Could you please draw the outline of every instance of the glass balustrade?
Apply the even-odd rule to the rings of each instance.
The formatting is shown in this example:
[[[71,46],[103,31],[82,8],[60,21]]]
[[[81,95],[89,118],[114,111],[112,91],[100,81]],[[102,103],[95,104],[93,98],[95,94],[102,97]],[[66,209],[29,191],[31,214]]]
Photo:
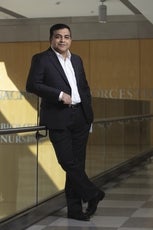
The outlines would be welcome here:
[[[0,221],[33,207],[64,190],[65,174],[59,165],[55,156],[53,147],[49,140],[48,136],[44,127],[39,130],[39,101],[36,96],[24,92],[12,91],[0,91],[0,180]],[[112,99],[93,98],[93,105],[95,117],[92,130],[89,136],[87,148],[86,171],[90,178],[94,177],[144,152],[149,151],[152,147],[153,124],[151,111],[152,106],[151,102],[145,101],[132,101]],[[38,131],[42,134],[42,138],[36,138]]]

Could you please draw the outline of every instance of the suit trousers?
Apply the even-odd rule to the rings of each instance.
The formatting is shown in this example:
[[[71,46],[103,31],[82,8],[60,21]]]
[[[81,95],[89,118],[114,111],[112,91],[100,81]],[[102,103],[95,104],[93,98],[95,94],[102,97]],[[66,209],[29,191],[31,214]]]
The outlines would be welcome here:
[[[65,129],[49,129],[49,136],[55,150],[58,161],[62,168],[65,170],[66,174],[65,190],[66,198],[67,202],[68,212],[74,212],[82,211],[82,201],[86,202],[93,198],[99,189],[90,181],[85,171],[86,146],[88,140],[90,125],[86,121],[81,105],[72,109],[70,106],[71,114],[71,118],[68,125]]]

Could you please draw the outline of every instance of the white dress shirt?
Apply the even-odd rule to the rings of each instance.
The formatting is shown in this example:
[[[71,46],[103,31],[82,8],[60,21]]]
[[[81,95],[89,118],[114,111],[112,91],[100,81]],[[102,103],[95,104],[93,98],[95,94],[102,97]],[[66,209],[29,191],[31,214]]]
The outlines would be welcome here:
[[[75,74],[71,61],[71,54],[69,50],[67,56],[64,60],[64,58],[61,54],[57,52],[53,49],[57,56],[60,63],[61,64],[67,78],[71,88],[71,92],[72,92],[71,94],[72,104],[76,104],[81,102],[81,99],[78,91],[76,79]],[[61,95],[60,93],[60,97],[61,99]]]

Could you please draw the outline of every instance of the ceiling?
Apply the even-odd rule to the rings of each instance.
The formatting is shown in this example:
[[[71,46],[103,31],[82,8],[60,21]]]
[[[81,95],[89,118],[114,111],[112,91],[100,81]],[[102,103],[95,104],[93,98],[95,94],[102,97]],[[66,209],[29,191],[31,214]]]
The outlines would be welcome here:
[[[0,0],[0,19],[3,20],[7,19],[26,18],[37,18],[68,17],[91,16],[98,16],[98,6],[101,4],[99,0],[43,0]],[[107,12],[108,16],[111,15],[126,15],[143,14],[153,25],[153,0],[105,0],[104,4],[107,5]]]

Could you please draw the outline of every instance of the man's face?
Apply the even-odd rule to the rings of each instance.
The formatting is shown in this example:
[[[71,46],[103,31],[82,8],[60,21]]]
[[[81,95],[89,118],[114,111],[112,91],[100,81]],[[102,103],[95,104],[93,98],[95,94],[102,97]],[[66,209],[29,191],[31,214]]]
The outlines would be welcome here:
[[[62,29],[61,29],[54,31],[53,38],[52,36],[50,43],[51,41],[51,46],[58,52],[61,54],[66,54],[68,50],[70,47],[72,39],[71,38],[70,31],[66,28]]]

